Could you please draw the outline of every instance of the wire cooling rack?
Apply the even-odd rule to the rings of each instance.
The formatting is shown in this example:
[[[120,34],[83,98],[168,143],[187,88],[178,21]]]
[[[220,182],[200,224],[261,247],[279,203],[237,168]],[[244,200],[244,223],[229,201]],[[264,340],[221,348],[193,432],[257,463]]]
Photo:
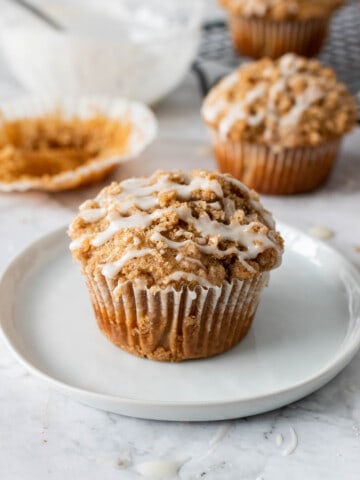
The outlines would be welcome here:
[[[347,84],[352,93],[360,95],[360,7],[357,0],[352,0],[336,13],[332,22],[327,42],[319,58],[322,62],[334,68],[340,80]],[[203,34],[198,56],[193,68],[197,75],[202,92],[205,96],[210,87],[221,77],[241,64],[246,59],[240,56],[234,51],[225,20],[206,23],[203,27]]]

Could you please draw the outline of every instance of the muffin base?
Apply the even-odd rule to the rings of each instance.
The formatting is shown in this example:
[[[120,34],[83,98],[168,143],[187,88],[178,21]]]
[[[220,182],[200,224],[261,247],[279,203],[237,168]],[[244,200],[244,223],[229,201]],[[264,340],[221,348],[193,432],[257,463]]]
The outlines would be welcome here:
[[[283,195],[302,193],[314,190],[319,187],[328,179],[338,155],[341,144],[341,137],[314,147],[297,147],[276,151],[266,146],[227,140],[222,141],[214,133],[214,152],[218,162],[219,170],[224,173],[230,173],[251,188],[261,193]]]
[[[265,272],[243,281],[235,280],[230,283],[225,282],[219,287],[206,288],[199,286],[192,290],[184,286],[179,292],[172,287],[154,292],[150,289],[137,287],[132,281],[121,285],[121,294],[117,294],[118,286],[115,280],[109,280],[99,273],[95,274],[90,270],[86,270],[85,275],[99,329],[116,345],[131,354],[155,360],[178,362],[183,360],[208,357],[225,352],[240,342],[250,329],[259,301],[261,290],[268,284],[269,272]]]
[[[259,18],[247,18],[237,15],[229,15],[229,26],[234,46],[239,54],[254,58],[261,58],[265,56],[273,58],[277,58],[286,53],[290,52],[309,57],[316,56],[321,50],[327,35],[330,17],[316,19],[285,21],[275,21]]]

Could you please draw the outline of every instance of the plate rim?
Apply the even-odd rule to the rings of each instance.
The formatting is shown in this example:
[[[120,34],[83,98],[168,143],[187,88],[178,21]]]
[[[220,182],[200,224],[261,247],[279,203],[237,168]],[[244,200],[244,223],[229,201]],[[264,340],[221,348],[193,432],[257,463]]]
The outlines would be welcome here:
[[[29,361],[13,343],[10,337],[5,330],[1,313],[0,315],[0,336],[12,354],[21,365],[35,377],[43,381],[64,393],[90,397],[94,400],[114,403],[130,407],[160,407],[190,409],[203,407],[210,408],[225,406],[242,406],[251,402],[255,403],[280,398],[285,395],[293,395],[292,400],[285,403],[290,403],[306,396],[322,387],[348,365],[360,348],[360,319],[353,328],[356,336],[349,337],[349,330],[341,343],[334,352],[332,359],[312,375],[291,386],[255,396],[241,397],[224,400],[186,401],[148,400],[103,393],[76,386],[57,379],[46,373]],[[32,250],[44,243],[51,244],[57,243],[66,236],[67,225],[55,229],[41,236],[27,246],[11,260],[0,276],[0,298],[2,297],[7,278],[12,275],[14,270],[21,261],[29,256]],[[346,257],[334,248],[323,241],[313,237],[303,231],[284,222],[277,222],[277,228],[280,232],[286,230],[296,235],[304,236],[319,246],[344,266],[351,274],[360,290],[360,272]],[[264,412],[277,407],[260,410]],[[351,328],[350,319],[347,328]],[[142,418],[155,418],[146,416]],[[298,390],[304,389],[302,393]],[[222,418],[227,418],[225,414]]]

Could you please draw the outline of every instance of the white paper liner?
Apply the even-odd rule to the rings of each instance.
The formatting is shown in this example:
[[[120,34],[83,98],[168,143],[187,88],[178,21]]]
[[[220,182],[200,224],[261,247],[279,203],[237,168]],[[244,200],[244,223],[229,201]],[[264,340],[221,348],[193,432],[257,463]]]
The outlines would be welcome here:
[[[158,360],[177,361],[193,358],[207,357],[224,352],[238,343],[249,330],[258,305],[261,291],[268,284],[269,272],[262,273],[247,280],[234,280],[230,283],[225,281],[222,285],[208,288],[199,286],[192,290],[185,285],[180,290],[170,287],[154,291],[132,282],[127,282],[121,285],[121,294],[117,294],[119,286],[115,280],[108,279],[100,273],[94,275],[92,270],[89,268],[84,271],[97,320],[101,329],[115,344],[133,354]]]
[[[230,15],[230,28],[234,43],[240,53],[257,58],[265,56],[276,58],[286,53],[291,52],[306,56],[314,56],[319,53],[323,45],[327,33],[330,16],[314,19],[286,21],[274,21],[266,19],[256,18],[248,18],[240,16]]]
[[[332,170],[341,146],[342,138],[337,138],[317,146],[285,148],[281,150],[275,150],[263,145],[253,144],[239,141],[223,140],[215,130],[211,129],[212,141],[220,171],[224,173],[230,173],[248,186],[261,193],[276,194],[292,194],[306,192],[316,189],[326,181]]]
[[[1,103],[0,110],[3,118],[6,122],[20,118],[34,118],[61,110],[62,116],[71,118],[75,115],[81,118],[89,118],[100,113],[112,119],[117,119],[122,122],[129,121],[132,126],[129,142],[129,151],[125,154],[120,154],[109,157],[104,156],[93,160],[90,164],[81,166],[73,170],[63,172],[56,175],[11,182],[0,182],[0,191],[4,192],[19,191],[26,191],[31,189],[55,191],[81,185],[94,176],[109,171],[117,165],[134,158],[140,154],[156,137],[158,128],[156,118],[150,109],[142,103],[114,97],[98,96],[88,96],[84,97],[59,99],[55,98],[27,98]]]

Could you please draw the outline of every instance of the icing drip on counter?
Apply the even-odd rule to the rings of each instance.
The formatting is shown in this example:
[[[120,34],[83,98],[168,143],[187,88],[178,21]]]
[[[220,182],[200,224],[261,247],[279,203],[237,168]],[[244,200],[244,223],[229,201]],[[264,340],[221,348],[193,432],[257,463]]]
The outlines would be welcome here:
[[[178,473],[182,466],[190,460],[190,456],[180,460],[159,460],[144,462],[136,465],[135,470],[141,475],[147,479],[152,480],[179,480]]]
[[[294,428],[291,425],[289,429],[290,431],[290,438],[288,446],[282,451],[282,456],[286,456],[290,455],[296,450],[298,443],[298,438]]]

